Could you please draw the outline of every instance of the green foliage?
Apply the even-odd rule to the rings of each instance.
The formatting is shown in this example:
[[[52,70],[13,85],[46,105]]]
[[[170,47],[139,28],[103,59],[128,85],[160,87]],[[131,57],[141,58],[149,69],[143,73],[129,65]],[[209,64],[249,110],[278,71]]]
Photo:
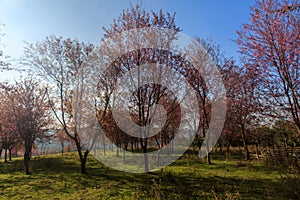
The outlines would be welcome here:
[[[279,146],[284,146],[284,143],[289,146],[299,146],[299,136],[297,128],[294,124],[288,122],[277,120],[279,121],[276,121],[274,126],[273,129],[274,133],[274,137],[275,143]]]
[[[300,177],[294,174],[290,174],[283,169],[272,169],[268,168],[256,161],[251,161],[243,162],[235,160],[222,160],[219,155],[212,155],[214,161],[214,165],[208,165],[192,154],[186,154],[170,166],[155,172],[144,174],[131,174],[113,170],[101,164],[91,156],[88,158],[87,169],[88,174],[80,174],[78,159],[76,153],[69,153],[62,156],[59,154],[34,157],[31,164],[32,175],[24,175],[23,168],[23,162],[21,158],[15,160],[7,163],[0,162],[0,199],[24,199],[28,198],[33,199],[295,199],[299,198],[300,184]]]

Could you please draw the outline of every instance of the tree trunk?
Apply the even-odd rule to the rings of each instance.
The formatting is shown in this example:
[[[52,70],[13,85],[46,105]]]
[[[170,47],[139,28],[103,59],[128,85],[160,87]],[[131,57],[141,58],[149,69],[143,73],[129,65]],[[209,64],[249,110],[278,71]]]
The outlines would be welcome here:
[[[80,143],[77,137],[76,136],[74,140],[77,148],[77,150],[80,160],[81,164],[81,168],[80,170],[81,174],[86,174],[86,163],[87,157],[89,153],[89,152],[87,149],[84,153],[84,154],[83,156],[82,151]]]
[[[140,142],[140,144],[143,151],[144,161],[144,165],[145,173],[148,173],[149,171],[148,155],[147,152],[148,154],[147,149],[147,137],[146,139],[142,139],[141,137]]]
[[[29,163],[31,155],[30,156],[31,148],[29,147],[25,147],[24,159],[24,163],[25,173],[27,175],[31,174],[29,170]]]
[[[28,156],[24,156],[24,160],[25,174],[28,175],[30,174],[29,169],[29,158],[26,157]]]
[[[219,152],[222,152],[223,150],[223,146],[221,142],[219,142]]]
[[[144,153],[144,160],[145,168],[144,166],[145,172],[146,173],[150,172],[149,171],[149,167],[148,158],[148,154],[146,153]]]
[[[209,150],[208,143],[206,149],[207,153],[206,160],[207,164],[211,165],[212,164],[211,160],[211,156]]]
[[[230,158],[231,157],[230,152],[230,144],[227,144],[226,147],[226,154],[227,158]]]
[[[86,170],[86,165],[87,157],[89,153],[89,152],[87,149],[84,153],[84,155],[81,159],[81,172],[82,174],[86,174],[87,173]]]
[[[209,152],[207,155],[207,160],[206,158],[207,164],[211,165],[212,164],[211,160],[211,156]]]
[[[1,160],[2,152],[3,147],[0,147],[0,158]]]
[[[12,161],[12,149],[10,148],[8,149],[9,153],[9,161]]]
[[[4,162],[7,162],[7,148],[5,148],[4,155]]]
[[[245,129],[246,128],[242,127],[242,137],[243,143],[245,154],[245,156],[246,160],[250,160],[250,152],[249,152],[247,140],[245,134]]]
[[[32,139],[32,136],[29,132],[27,136],[26,135],[25,144],[24,160],[24,164],[25,174],[27,175],[31,174],[29,170],[29,162],[31,158],[31,155],[32,147],[34,139]]]

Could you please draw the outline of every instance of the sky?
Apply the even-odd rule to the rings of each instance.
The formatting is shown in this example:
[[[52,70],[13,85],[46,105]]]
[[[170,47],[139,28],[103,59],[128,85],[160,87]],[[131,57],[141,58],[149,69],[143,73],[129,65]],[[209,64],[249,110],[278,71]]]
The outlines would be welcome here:
[[[136,0],[34,0],[0,0],[0,22],[6,26],[1,27],[1,32],[5,34],[1,41],[2,45],[0,46],[6,55],[10,56],[12,61],[12,65],[18,65],[12,60],[20,58],[23,54],[25,44],[24,41],[32,43],[39,41],[43,41],[45,37],[54,34],[57,36],[76,38],[84,42],[89,42],[98,45],[103,34],[102,27],[107,27],[121,14],[122,10],[128,8],[131,3],[135,4]],[[175,22],[182,29],[182,33],[191,37],[210,38],[215,42],[220,45],[226,56],[235,58],[237,61],[240,55],[237,53],[238,47],[234,41],[237,37],[236,31],[240,28],[242,23],[248,23],[250,16],[250,6],[254,5],[255,0],[188,0],[143,0],[143,7],[147,10],[152,10],[157,11],[161,9],[166,12],[176,13]],[[18,79],[19,74],[15,72],[0,72],[0,81],[7,80]]]

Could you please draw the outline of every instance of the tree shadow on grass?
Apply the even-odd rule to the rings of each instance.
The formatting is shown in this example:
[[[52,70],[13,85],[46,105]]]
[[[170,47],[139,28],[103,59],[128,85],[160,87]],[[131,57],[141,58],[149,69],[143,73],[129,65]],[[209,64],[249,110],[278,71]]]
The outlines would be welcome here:
[[[300,184],[299,178],[291,177],[275,180],[268,178],[260,178],[246,176],[239,174],[232,176],[225,176],[214,174],[215,170],[227,171],[225,169],[235,170],[241,167],[232,162],[228,163],[218,163],[213,166],[207,166],[204,163],[200,164],[198,160],[190,158],[181,158],[169,167],[147,174],[134,174],[117,171],[105,166],[91,156],[88,158],[87,169],[88,174],[80,174],[80,163],[76,154],[67,154],[63,156],[58,155],[54,156],[44,156],[33,158],[30,164],[33,175],[28,176],[24,175],[23,168],[23,160],[17,160],[7,163],[1,163],[0,170],[0,188],[4,190],[9,189],[11,195],[25,195],[33,196],[31,191],[37,191],[37,198],[42,194],[50,197],[56,194],[63,195],[74,195],[88,191],[103,193],[105,192],[109,197],[119,198],[121,194],[125,191],[127,195],[136,195],[136,199],[157,199],[158,196],[163,199],[210,199],[216,197],[220,199],[232,198],[233,199],[243,198],[262,199],[295,199],[299,198]],[[201,174],[198,167],[209,173]],[[257,165],[252,170],[262,170]],[[250,170],[246,165],[245,171]]]

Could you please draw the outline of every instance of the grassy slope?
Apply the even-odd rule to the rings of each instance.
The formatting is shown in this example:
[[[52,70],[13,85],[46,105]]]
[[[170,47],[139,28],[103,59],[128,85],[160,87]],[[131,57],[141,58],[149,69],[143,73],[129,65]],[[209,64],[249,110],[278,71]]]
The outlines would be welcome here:
[[[102,165],[90,155],[87,166],[88,174],[84,175],[79,174],[79,163],[76,154],[70,153],[63,156],[59,155],[49,155],[31,159],[31,165],[33,174],[28,176],[23,174],[22,167],[22,160],[20,159],[7,163],[0,162],[0,199],[113,199],[225,199],[295,199],[299,198],[300,184],[300,178],[282,171],[267,169],[257,162],[243,163],[237,160],[227,161],[217,158],[213,159],[214,165],[207,165],[199,160],[196,156],[187,154],[182,157],[170,166],[151,174],[132,174],[116,171],[108,168]]]

